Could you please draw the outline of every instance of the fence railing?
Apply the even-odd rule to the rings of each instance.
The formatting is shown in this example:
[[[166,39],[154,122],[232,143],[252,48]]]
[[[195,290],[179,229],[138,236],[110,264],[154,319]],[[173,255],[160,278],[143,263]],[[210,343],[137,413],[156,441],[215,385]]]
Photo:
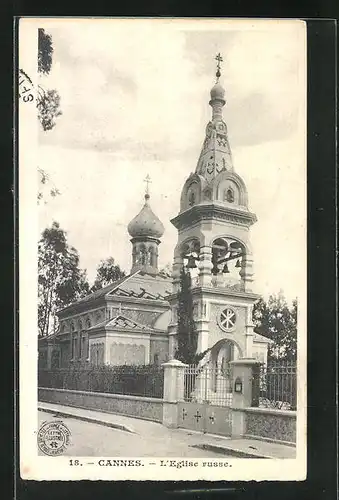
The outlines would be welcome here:
[[[199,367],[195,365],[190,365],[185,369],[184,380],[184,399],[189,402],[206,403],[218,406],[232,406],[232,372],[228,364],[221,368],[208,366]]]
[[[39,387],[100,392],[116,394],[163,398],[164,374],[163,367],[155,365],[137,366],[126,366],[122,366],[67,369],[56,369],[52,370],[44,369],[39,369],[38,374],[38,383]]]
[[[297,368],[295,362],[279,361],[270,361],[267,365],[263,365],[260,367],[258,388],[259,396],[257,399],[259,407],[273,408],[287,410],[296,410],[297,406]]]

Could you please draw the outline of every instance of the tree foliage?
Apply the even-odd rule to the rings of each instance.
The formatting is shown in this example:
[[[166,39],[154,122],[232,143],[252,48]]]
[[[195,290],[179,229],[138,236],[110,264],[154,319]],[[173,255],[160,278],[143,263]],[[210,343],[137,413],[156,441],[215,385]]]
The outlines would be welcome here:
[[[41,124],[44,131],[48,131],[53,129],[56,124],[56,118],[62,114],[60,107],[60,97],[57,91],[55,89],[51,90],[43,90],[39,96],[37,103],[38,114],[38,118]]]
[[[297,299],[294,299],[290,308],[282,292],[277,293],[269,296],[267,303],[262,297],[255,305],[253,311],[253,321],[255,325],[254,331],[272,340],[274,344],[270,344],[268,348],[268,359],[277,359],[291,361],[295,361],[297,354],[297,318],[298,308]]]
[[[100,263],[97,268],[95,281],[91,289],[91,292],[98,290],[112,283],[113,282],[125,277],[125,273],[117,263],[116,265],[113,256],[108,258],[100,261]]]
[[[56,124],[56,118],[63,114],[60,109],[60,97],[56,89],[45,89],[42,85],[38,85],[37,100],[36,104],[38,113],[38,119],[44,132],[45,131],[49,131],[53,129]],[[38,30],[38,73],[41,75],[46,76],[50,73],[52,66],[54,49],[51,35],[47,34],[44,29],[40,28]],[[38,168],[40,187],[38,194],[38,204],[44,197],[45,187],[49,180],[48,176],[42,168]],[[49,190],[49,194],[54,197],[60,194],[59,190],[52,186]]]
[[[77,251],[74,247],[68,245],[66,232],[62,230],[57,222],[53,222],[52,226],[44,230],[38,245],[38,327],[40,336],[45,336],[51,333],[55,328],[53,322],[56,310],[66,306],[89,293],[89,285],[87,280],[86,271],[79,269],[79,255]]]
[[[39,85],[39,90],[37,94],[37,99],[38,117],[44,131],[52,130],[56,123],[56,118],[62,114],[60,107],[60,97],[56,89],[46,90],[43,86]],[[54,53],[52,37],[41,28],[38,31],[38,73],[45,76],[51,72],[52,63],[53,51]]]
[[[44,170],[39,167],[38,166],[38,171],[40,187],[38,194],[38,205],[42,199],[43,200],[44,196],[44,192],[48,191],[49,195],[52,197],[54,197],[60,194],[60,192],[51,181],[49,176]]]
[[[47,33],[46,33],[44,29],[38,29],[38,72],[44,74],[49,74],[51,69],[52,63],[52,57],[54,49],[53,50],[52,37]]]
[[[187,364],[194,364],[199,362],[206,353],[197,353],[198,336],[194,319],[194,311],[193,300],[191,290],[191,277],[189,272],[183,267],[180,276],[180,288],[178,294],[178,313],[177,336],[178,345],[175,358]]]

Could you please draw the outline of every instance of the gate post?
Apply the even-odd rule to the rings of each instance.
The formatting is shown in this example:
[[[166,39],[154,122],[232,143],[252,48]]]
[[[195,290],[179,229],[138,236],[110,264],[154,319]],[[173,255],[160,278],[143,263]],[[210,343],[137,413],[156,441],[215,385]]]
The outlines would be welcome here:
[[[188,366],[180,361],[175,359],[162,364],[164,368],[164,385],[163,408],[163,424],[167,427],[178,428],[178,402],[184,400],[184,378],[185,368]]]
[[[253,379],[253,375],[260,364],[256,358],[241,358],[230,362],[231,363],[233,370],[232,384],[233,382],[232,395],[232,437],[235,438],[243,437],[246,433],[246,415],[244,409],[252,406]]]

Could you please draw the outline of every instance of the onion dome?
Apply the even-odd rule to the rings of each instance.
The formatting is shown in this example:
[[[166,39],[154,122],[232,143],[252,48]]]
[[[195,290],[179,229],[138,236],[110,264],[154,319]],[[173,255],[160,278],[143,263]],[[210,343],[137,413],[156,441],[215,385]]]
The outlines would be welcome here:
[[[212,88],[210,92],[211,98],[211,100],[220,99],[220,100],[224,100],[225,92],[225,90],[219,82],[217,82]]]
[[[149,202],[150,195],[146,192],[145,199],[145,203],[143,207],[137,216],[129,223],[128,228],[128,232],[133,238],[138,237],[146,237],[159,238],[163,235],[164,231],[164,227],[162,223],[156,215],[155,215],[150,207]]]

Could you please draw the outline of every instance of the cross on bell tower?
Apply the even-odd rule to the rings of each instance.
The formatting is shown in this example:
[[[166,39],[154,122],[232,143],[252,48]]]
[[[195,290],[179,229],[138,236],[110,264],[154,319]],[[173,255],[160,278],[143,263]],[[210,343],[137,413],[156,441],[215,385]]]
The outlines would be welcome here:
[[[221,68],[220,63],[223,62],[223,59],[220,53],[219,52],[215,58],[215,59],[217,62],[216,80],[216,83],[218,83],[221,75]]]

